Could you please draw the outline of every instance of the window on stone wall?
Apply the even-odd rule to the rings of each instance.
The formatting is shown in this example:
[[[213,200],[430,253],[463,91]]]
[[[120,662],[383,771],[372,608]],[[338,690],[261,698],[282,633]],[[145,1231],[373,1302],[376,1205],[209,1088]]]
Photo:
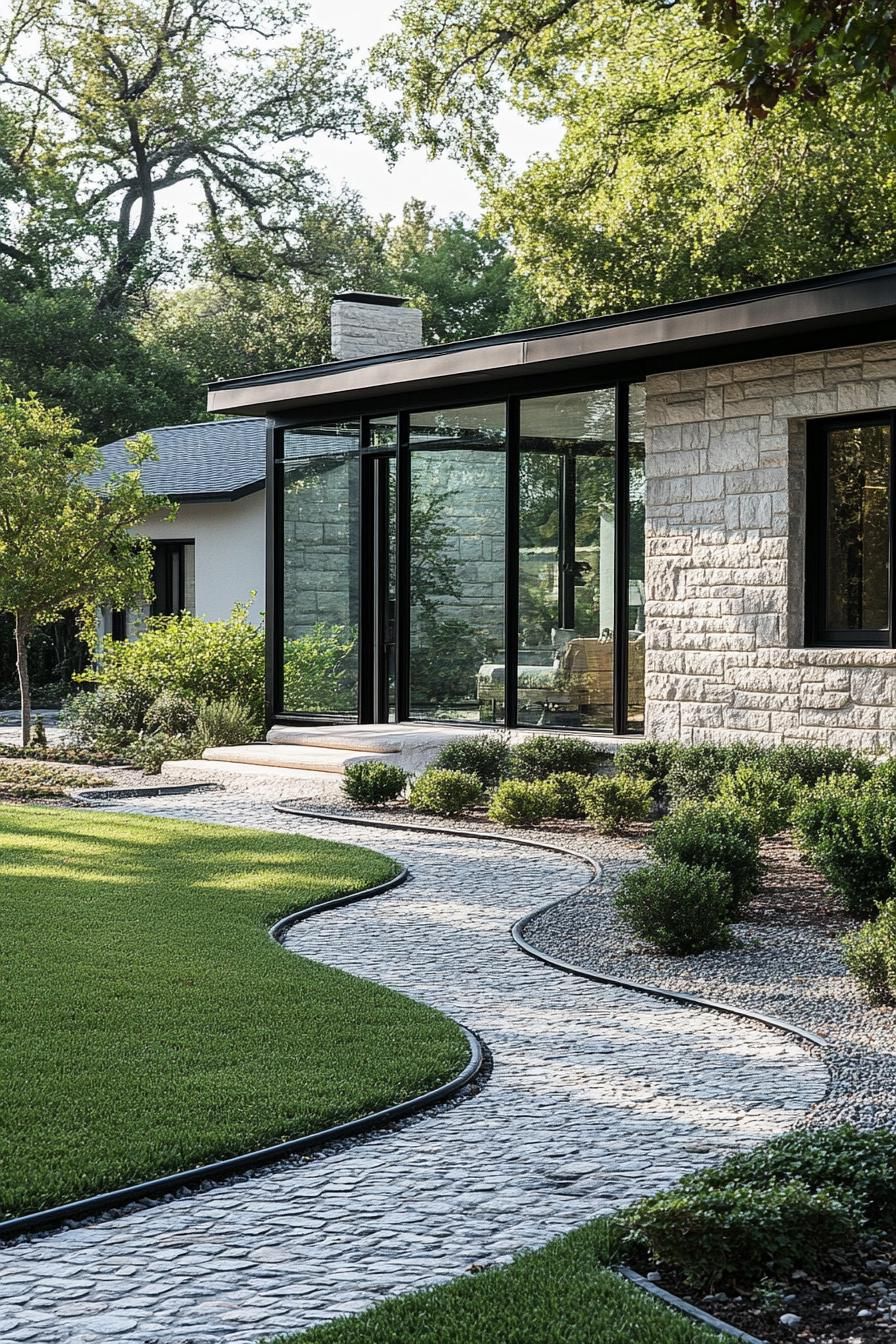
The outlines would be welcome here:
[[[814,644],[855,645],[889,645],[893,642],[891,553],[893,528],[893,415],[885,415],[815,423],[811,430],[808,444],[807,587],[807,643]]]

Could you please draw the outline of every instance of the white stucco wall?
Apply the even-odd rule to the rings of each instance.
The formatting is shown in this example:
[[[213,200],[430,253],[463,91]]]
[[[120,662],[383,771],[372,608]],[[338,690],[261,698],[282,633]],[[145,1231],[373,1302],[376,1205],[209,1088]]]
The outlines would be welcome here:
[[[152,520],[139,530],[155,540],[192,540],[195,545],[195,615],[211,620],[226,619],[235,603],[249,601],[252,592],[257,593],[250,612],[256,621],[264,609],[265,573],[265,490],[261,489],[233,502],[181,503],[174,521]]]

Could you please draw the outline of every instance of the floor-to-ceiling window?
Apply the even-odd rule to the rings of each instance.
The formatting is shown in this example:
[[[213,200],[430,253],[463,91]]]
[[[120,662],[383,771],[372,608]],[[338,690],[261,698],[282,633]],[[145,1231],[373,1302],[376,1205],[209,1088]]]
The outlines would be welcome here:
[[[359,513],[358,484],[359,423],[355,421],[285,430],[282,439],[282,710],[287,713],[353,715],[357,713],[358,668],[357,634],[359,613],[358,574]]]
[[[505,407],[503,403],[462,409],[415,412],[410,418],[410,583],[409,716],[474,721],[480,719],[479,683],[491,667],[503,667],[505,603]],[[486,716],[492,723],[501,719],[502,696],[492,699]]]

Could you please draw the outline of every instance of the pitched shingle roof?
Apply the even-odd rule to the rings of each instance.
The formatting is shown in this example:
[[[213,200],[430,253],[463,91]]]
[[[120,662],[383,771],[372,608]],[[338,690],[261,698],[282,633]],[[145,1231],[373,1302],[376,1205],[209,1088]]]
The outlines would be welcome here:
[[[145,463],[141,470],[141,479],[146,492],[183,500],[221,500],[234,499],[262,487],[265,480],[266,421],[262,418],[244,418],[222,421],[154,428],[147,431],[152,437],[159,460]],[[120,439],[101,447],[105,466],[86,481],[96,489],[101,489],[112,473],[132,469],[125,448],[126,439]]]

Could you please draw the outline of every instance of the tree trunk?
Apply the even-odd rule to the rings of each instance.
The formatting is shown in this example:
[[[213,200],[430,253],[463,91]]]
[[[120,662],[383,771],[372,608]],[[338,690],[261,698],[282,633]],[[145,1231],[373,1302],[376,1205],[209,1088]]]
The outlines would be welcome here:
[[[17,664],[20,689],[21,717],[21,744],[24,749],[29,743],[31,725],[31,704],[30,681],[28,666],[28,651],[32,627],[30,616],[22,613],[16,613],[15,624],[15,633]]]

